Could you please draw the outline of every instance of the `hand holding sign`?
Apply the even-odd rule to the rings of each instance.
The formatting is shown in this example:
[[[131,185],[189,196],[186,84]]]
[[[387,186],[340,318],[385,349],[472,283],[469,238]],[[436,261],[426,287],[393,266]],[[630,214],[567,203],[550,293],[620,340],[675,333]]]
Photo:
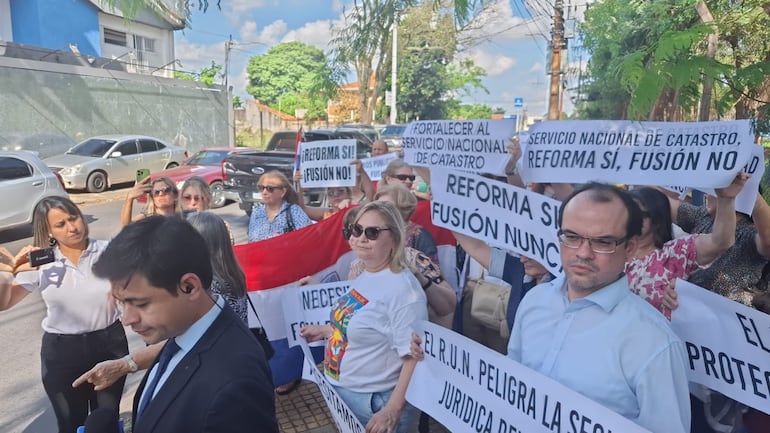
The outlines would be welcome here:
[[[730,199],[734,199],[740,192],[750,177],[747,173],[739,172],[729,186],[722,188],[716,188],[715,192],[718,197]]]

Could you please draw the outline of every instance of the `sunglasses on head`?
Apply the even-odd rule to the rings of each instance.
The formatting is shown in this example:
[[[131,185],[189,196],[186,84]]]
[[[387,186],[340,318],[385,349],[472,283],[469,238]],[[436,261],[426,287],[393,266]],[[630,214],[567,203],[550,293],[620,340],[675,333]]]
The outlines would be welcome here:
[[[270,193],[274,193],[273,192],[278,189],[283,189],[283,186],[260,185],[259,185],[257,185],[257,190],[262,191],[266,190]]]
[[[373,241],[377,239],[382,231],[388,231],[392,229],[388,228],[384,228],[373,226],[367,227],[365,228],[359,224],[353,224],[343,229],[343,236],[347,241],[352,237],[359,237],[363,234],[369,240]]]
[[[413,182],[417,176],[413,175],[402,174],[399,174],[391,176],[398,179],[401,181],[406,181],[408,180]]]
[[[164,194],[162,195],[168,194],[172,191],[171,187],[165,187],[163,188],[157,189],[153,189],[151,192],[153,196],[158,196]]]

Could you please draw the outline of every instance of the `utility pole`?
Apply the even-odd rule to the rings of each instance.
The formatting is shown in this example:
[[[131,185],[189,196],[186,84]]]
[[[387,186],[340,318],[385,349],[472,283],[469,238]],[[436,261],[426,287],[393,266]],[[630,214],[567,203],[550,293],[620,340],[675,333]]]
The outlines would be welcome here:
[[[224,77],[224,85],[227,89],[229,78],[229,73],[230,53],[232,48],[233,42],[232,35],[230,35],[228,40],[225,44],[225,54]]]
[[[561,119],[561,111],[560,96],[562,91],[560,82],[561,76],[561,52],[565,41],[564,34],[563,0],[555,0],[554,13],[554,17],[551,43],[552,53],[550,74],[549,103],[548,119],[553,120],[557,120]]]
[[[391,99],[390,122],[392,124],[397,124],[397,102],[396,98],[397,90],[397,38],[399,21],[396,19],[393,24],[392,37],[392,53],[391,76]]]

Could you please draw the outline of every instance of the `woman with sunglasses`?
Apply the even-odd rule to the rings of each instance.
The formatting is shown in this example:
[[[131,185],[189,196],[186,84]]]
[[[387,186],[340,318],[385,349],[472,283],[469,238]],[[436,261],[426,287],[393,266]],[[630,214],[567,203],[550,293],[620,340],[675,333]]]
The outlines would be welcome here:
[[[255,242],[277,236],[309,225],[312,222],[300,205],[300,198],[290,184],[286,176],[279,171],[273,170],[263,174],[260,178],[256,189],[261,193],[261,203],[254,206],[250,219],[248,230],[249,242]]]
[[[642,210],[643,226],[637,249],[626,265],[626,272],[631,290],[646,300],[663,314],[667,319],[671,320],[671,304],[666,295],[671,283],[678,278],[687,279],[693,272],[708,266],[734,244],[736,227],[735,198],[749,177],[740,172],[728,187],[716,189],[717,197],[717,208],[712,232],[707,234],[695,234],[673,239],[671,212],[668,198],[661,192],[652,188],[643,188],[630,191]]]
[[[121,212],[121,223],[123,227],[132,222],[140,220],[148,216],[155,215],[171,216],[181,214],[179,202],[179,192],[176,186],[172,180],[166,177],[161,177],[151,181],[149,177],[137,183],[128,193]],[[145,210],[136,215],[133,215],[133,201],[146,195],[147,193],[150,197]]]
[[[341,297],[330,313],[330,324],[305,326],[299,333],[310,342],[326,339],[324,366],[324,372],[341,397],[368,431],[405,433],[413,427],[416,419],[416,410],[405,401],[405,392],[417,361],[410,356],[411,322],[427,319],[426,297],[419,283],[405,263],[403,241],[403,223],[395,206],[387,202],[371,202],[359,208],[353,223],[349,225],[351,249],[364,264],[364,270],[351,284],[352,290]]]
[[[393,159],[386,167],[382,174],[382,179],[379,184],[378,188],[382,185],[387,185],[396,183],[404,185],[407,189],[411,191],[416,177],[411,166],[410,166],[401,159]]]
[[[90,410],[102,408],[118,411],[125,380],[119,380],[105,389],[96,390],[90,385],[73,387],[73,381],[97,362],[123,357],[128,354],[127,340],[116,301],[111,295],[109,281],[97,278],[92,273],[92,267],[107,246],[107,241],[91,239],[85,219],[79,208],[67,198],[47,197],[37,204],[33,213],[33,245],[23,248],[14,259],[15,280],[10,284],[0,286],[0,310],[6,310],[15,306],[33,291],[39,291],[46,307],[46,315],[42,322],[43,334],[41,348],[42,382],[53,408],[57,421],[59,433],[74,433],[79,426],[83,425]],[[28,253],[50,247],[52,261],[32,268]]]
[[[302,199],[299,204],[311,219],[315,221],[321,221],[333,215],[341,209],[346,208],[352,204],[364,204],[370,201],[374,194],[374,187],[360,160],[355,160],[350,164],[356,166],[357,178],[357,184],[354,188],[348,187],[327,187],[326,191],[328,207],[307,206]],[[300,171],[296,171],[294,177],[295,185],[297,185],[297,194],[302,198],[303,192],[301,185],[302,176]],[[363,191],[363,196],[358,198],[358,201],[354,200],[354,189]]]
[[[181,200],[181,207],[184,212],[202,212],[210,209],[212,200],[212,192],[206,180],[198,176],[194,176],[185,180],[180,190]]]

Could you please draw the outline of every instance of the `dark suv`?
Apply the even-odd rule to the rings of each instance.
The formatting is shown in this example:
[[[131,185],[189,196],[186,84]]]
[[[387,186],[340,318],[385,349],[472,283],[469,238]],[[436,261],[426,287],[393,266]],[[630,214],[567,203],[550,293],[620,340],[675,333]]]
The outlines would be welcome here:
[[[237,194],[240,200],[240,208],[250,215],[254,204],[261,202],[261,191],[257,191],[257,185],[262,174],[271,170],[279,170],[291,180],[293,176],[297,131],[277,131],[271,138],[265,151],[254,150],[228,156],[223,162],[224,179],[225,191]],[[342,139],[356,139],[357,158],[366,158],[371,156],[371,147],[373,142],[367,135],[355,130],[333,130],[320,129],[303,132],[302,142]],[[315,189],[305,190],[304,202],[315,204],[319,203],[322,196],[322,191]]]

